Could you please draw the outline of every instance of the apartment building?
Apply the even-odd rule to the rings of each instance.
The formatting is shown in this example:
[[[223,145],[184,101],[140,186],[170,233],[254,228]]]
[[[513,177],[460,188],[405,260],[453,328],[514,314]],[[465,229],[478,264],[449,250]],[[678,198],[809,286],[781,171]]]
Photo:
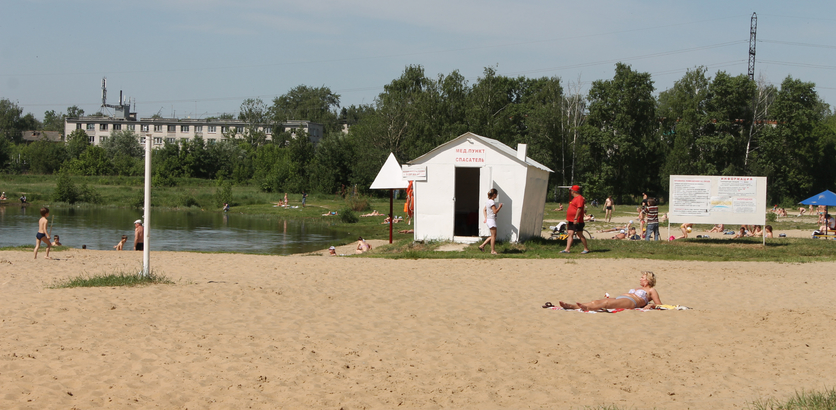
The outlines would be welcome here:
[[[133,131],[143,144],[146,138],[152,138],[154,146],[161,146],[165,143],[181,143],[199,136],[208,144],[216,143],[231,131],[235,131],[236,138],[241,138],[249,124],[243,121],[214,119],[210,120],[165,118],[142,118],[138,120],[131,116],[119,117],[92,117],[69,118],[65,120],[64,136],[68,136],[75,130],[80,129],[85,130],[91,144],[99,145],[107,139],[112,131]],[[290,132],[295,139],[296,130],[304,129],[312,143],[318,144],[324,134],[324,125],[302,120],[291,120],[276,126],[262,125],[258,126],[258,130],[265,132],[267,140],[272,140],[273,133]]]

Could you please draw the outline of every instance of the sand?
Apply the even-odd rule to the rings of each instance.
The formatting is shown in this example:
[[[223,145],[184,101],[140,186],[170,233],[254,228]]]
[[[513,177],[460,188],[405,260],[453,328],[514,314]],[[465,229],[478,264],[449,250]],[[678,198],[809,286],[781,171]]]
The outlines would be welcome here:
[[[399,408],[443,409],[579,408],[585,405],[614,404],[626,408],[692,409],[743,408],[753,400],[769,397],[783,399],[797,391],[835,386],[834,362],[836,263],[809,264],[672,262],[641,260],[387,260],[351,257],[238,255],[154,252],[151,265],[177,284],[130,288],[47,289],[57,277],[136,270],[142,261],[139,252],[69,250],[52,254],[59,260],[32,260],[30,252],[0,251],[0,409],[93,408],[235,409],[246,408],[382,409]],[[662,302],[690,306],[693,310],[592,314],[541,309],[545,301],[587,301],[634,288],[643,269],[655,270]]]

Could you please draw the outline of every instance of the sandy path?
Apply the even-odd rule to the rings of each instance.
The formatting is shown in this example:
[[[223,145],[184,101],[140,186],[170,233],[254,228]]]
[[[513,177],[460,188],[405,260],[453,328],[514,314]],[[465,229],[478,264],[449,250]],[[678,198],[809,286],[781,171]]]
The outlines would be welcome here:
[[[745,407],[747,401],[766,396],[784,397],[799,389],[819,389],[836,385],[833,309],[836,263],[807,264],[674,262],[635,260],[387,260],[309,256],[268,256],[158,252],[151,263],[178,284],[138,288],[46,289],[44,285],[62,276],[136,269],[142,260],[139,252],[69,251],[54,254],[59,261],[32,260],[28,252],[0,252],[0,408],[57,408],[395,408],[562,408],[613,403],[626,408],[704,409]],[[643,268],[657,272],[662,302],[692,306],[694,311],[588,314],[541,309],[544,301],[586,301],[634,287]]]

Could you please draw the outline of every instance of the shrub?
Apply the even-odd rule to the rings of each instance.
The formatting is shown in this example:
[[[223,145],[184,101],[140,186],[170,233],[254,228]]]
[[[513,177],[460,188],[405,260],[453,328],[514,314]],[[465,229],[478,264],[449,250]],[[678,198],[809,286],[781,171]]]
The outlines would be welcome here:
[[[53,200],[59,202],[65,202],[71,204],[73,204],[79,201],[79,191],[76,187],[70,175],[62,169],[56,182],[56,186],[52,198]]]
[[[103,203],[102,196],[93,188],[84,183],[77,191],[78,193],[78,199],[82,202],[93,204],[99,204]]]
[[[198,207],[200,206],[198,202],[194,197],[189,195],[190,196],[186,196],[181,199],[181,205],[184,207],[190,207],[195,206],[193,207]]]
[[[232,184],[229,180],[225,180],[223,176],[219,176],[216,183],[216,187],[215,198],[216,206],[221,207],[225,204],[232,204]]]
[[[777,221],[777,214],[770,212],[766,214],[766,221],[769,222],[773,222],[773,223]]]
[[[355,197],[346,197],[346,208],[356,211],[360,212],[365,211],[369,209],[369,202],[367,198],[359,196]]]
[[[156,173],[152,178],[152,186],[157,187],[173,187],[177,185],[176,180],[169,174],[164,174]]]
[[[340,209],[338,213],[340,220],[344,223],[355,223],[359,221],[359,217],[355,211],[350,208],[346,207],[347,208]]]

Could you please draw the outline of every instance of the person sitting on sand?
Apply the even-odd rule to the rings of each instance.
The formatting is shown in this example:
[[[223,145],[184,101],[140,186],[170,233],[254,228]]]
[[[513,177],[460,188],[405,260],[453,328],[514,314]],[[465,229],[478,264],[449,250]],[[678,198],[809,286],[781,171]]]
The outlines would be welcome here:
[[[630,220],[625,226],[621,227],[616,227],[608,229],[598,231],[599,233],[614,232],[619,232],[623,230],[626,232],[631,228],[633,221],[634,220]]]
[[[724,224],[715,224],[712,229],[705,231],[710,233],[713,232],[723,233],[725,231],[724,226]]]
[[[763,235],[763,231],[760,225],[755,225],[750,235],[750,236],[755,237],[762,237]]]
[[[819,231],[822,232],[829,231],[831,232],[836,231],[836,218],[834,218],[828,213],[829,214],[825,214],[825,216],[824,220],[825,220],[824,224],[820,226]]]
[[[124,250],[123,249],[124,245],[126,242],[128,238],[127,235],[122,235],[122,237],[121,241],[114,246],[114,249],[118,251]]]
[[[751,236],[747,230],[745,225],[741,225],[739,232],[735,234],[732,238],[732,239],[736,239]]]
[[[53,246],[62,246],[59,239],[59,235],[54,235]]]
[[[683,223],[680,227],[681,233],[682,231],[682,236],[677,237],[674,239],[687,239],[688,235],[692,230],[694,224],[692,223]]]
[[[559,305],[565,309],[580,309],[584,311],[597,311],[609,309],[630,309],[647,307],[651,308],[656,305],[661,305],[659,294],[655,288],[656,280],[655,274],[650,271],[643,271],[640,280],[639,287],[621,295],[615,298],[607,298],[585,303],[577,303],[573,304],[559,301]]]
[[[788,216],[785,208],[779,208],[778,212],[778,216],[781,217],[786,217]]]
[[[364,217],[379,216],[383,216],[386,214],[382,214],[377,211],[378,210],[373,210],[373,212],[366,214],[360,215],[360,217]]]
[[[362,237],[358,237],[358,244],[356,250],[356,254],[361,254],[370,250],[371,250],[372,246],[365,241]]]
[[[766,233],[766,238],[773,238],[773,229],[771,225],[765,225],[764,229]]]
[[[390,220],[391,219],[387,216],[381,224],[389,224]],[[398,222],[402,221],[402,218],[395,216],[394,221],[394,223],[398,223]]]
[[[337,256],[336,252],[336,248],[334,246],[330,246],[329,249],[329,256]]]

